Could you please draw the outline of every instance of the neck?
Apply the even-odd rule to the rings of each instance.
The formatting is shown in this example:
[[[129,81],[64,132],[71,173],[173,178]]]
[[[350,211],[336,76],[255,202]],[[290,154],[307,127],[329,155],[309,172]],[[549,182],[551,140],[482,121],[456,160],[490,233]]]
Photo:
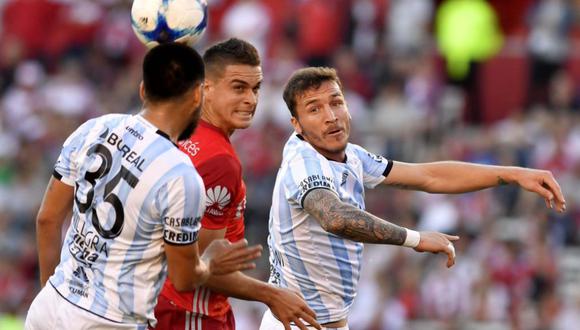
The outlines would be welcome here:
[[[170,137],[171,141],[177,143],[178,138],[185,129],[188,123],[183,120],[185,112],[177,105],[172,103],[164,104],[156,104],[154,105],[145,103],[143,109],[140,114],[148,121]]]
[[[224,123],[219,118],[211,108],[211,107],[207,106],[207,104],[204,104],[202,108],[201,119],[210,124],[216,127],[222,131],[226,136],[231,136],[235,130],[236,129],[225,127]]]
[[[311,145],[317,152],[327,159],[330,160],[343,163],[346,162],[346,147],[342,148],[341,150],[335,151],[320,148],[315,145],[317,144],[312,143],[308,136],[307,136],[303,133],[297,133],[299,138]]]
[[[339,152],[333,152],[320,150],[315,147],[314,147],[319,153],[329,160],[331,160],[337,162],[344,163],[346,160],[346,153],[344,150]]]

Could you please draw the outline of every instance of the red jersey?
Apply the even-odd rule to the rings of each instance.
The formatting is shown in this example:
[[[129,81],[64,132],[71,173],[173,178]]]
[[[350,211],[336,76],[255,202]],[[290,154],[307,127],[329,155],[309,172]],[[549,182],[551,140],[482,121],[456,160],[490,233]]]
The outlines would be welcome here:
[[[206,189],[206,210],[201,222],[202,227],[212,230],[226,229],[225,238],[232,242],[238,241],[244,237],[244,214],[246,199],[246,189],[243,181],[241,164],[227,135],[218,128],[200,119],[197,129],[190,138],[180,143],[180,149],[188,155],[202,178]],[[227,300],[227,296],[213,292],[205,287],[200,287],[192,292],[179,293],[167,278],[160,295],[172,301],[179,307],[185,310],[208,316],[215,319],[225,319],[226,315],[231,308]]]

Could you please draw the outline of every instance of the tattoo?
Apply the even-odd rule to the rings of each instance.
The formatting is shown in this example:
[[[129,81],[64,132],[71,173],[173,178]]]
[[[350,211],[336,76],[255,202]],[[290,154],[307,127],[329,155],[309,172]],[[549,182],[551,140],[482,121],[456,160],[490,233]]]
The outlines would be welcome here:
[[[508,183],[500,176],[496,177],[498,178],[497,183],[498,181],[498,185],[507,185]]]
[[[398,245],[402,245],[406,237],[406,232],[404,228],[379,218],[365,211],[340,201],[334,193],[327,189],[316,189],[307,193],[304,202],[304,210],[318,220],[324,230],[342,237],[360,242]]]

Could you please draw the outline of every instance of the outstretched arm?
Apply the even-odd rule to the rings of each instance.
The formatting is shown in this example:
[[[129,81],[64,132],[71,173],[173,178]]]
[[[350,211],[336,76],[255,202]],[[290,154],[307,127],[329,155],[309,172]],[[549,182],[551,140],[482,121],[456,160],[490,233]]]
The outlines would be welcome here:
[[[290,290],[276,287],[270,284],[249,277],[240,272],[237,272],[232,274],[223,276],[211,276],[205,285],[213,291],[221,293],[231,297],[246,300],[258,301],[267,305],[271,311],[284,325],[286,330],[290,330],[291,321],[298,327],[303,330],[307,330],[306,323],[317,329],[321,329],[319,324],[316,321],[316,315],[314,311],[310,309],[302,297]]]
[[[544,198],[548,207],[552,208],[555,201],[556,209],[561,212],[565,210],[565,201],[560,187],[550,171],[531,169],[519,167],[493,166],[451,161],[414,164],[400,162],[395,162],[389,175],[383,182],[384,184],[400,188],[418,190],[433,193],[461,193],[474,191],[507,184],[517,184],[527,190],[538,194]]]
[[[337,195],[328,189],[314,189],[307,193],[303,204],[304,210],[317,219],[323,229],[338,236],[365,243],[403,245],[411,247],[420,252],[442,252],[448,255],[447,267],[453,266],[455,259],[455,253],[451,241],[459,239],[459,237],[435,232],[424,232],[418,233],[384,220],[340,200]],[[407,237],[411,233],[419,237]]]

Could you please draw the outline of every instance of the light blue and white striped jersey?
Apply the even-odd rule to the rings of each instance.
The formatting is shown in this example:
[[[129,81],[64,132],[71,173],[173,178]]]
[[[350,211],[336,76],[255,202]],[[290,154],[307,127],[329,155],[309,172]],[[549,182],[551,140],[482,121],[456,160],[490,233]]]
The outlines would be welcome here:
[[[307,142],[301,139],[297,134],[293,134],[284,147],[282,164],[276,179],[269,222],[269,236],[270,262],[271,268],[270,283],[293,290],[302,294],[309,305],[316,313],[318,322],[322,324],[336,321],[346,318],[350,307],[356,294],[363,248],[363,244],[346,239],[325,231],[316,219],[303,210],[303,199],[310,190],[322,188],[328,189],[337,194],[342,201],[364,210],[364,186],[371,188],[382,182],[392,166],[392,162],[368,152],[358,145],[348,144],[346,150],[346,162],[342,163],[329,160],[320,154]]]
[[[136,323],[145,329],[148,322],[155,324],[153,310],[160,290],[167,274],[164,244],[193,244],[197,239],[201,218],[205,208],[205,191],[203,182],[190,161],[167,136],[139,115],[121,115],[115,114],[92,119],[83,124],[66,140],[55,168],[54,176],[64,183],[75,187],[73,214],[61,252],[60,263],[49,281],[65,299],[83,309],[114,322]]]

